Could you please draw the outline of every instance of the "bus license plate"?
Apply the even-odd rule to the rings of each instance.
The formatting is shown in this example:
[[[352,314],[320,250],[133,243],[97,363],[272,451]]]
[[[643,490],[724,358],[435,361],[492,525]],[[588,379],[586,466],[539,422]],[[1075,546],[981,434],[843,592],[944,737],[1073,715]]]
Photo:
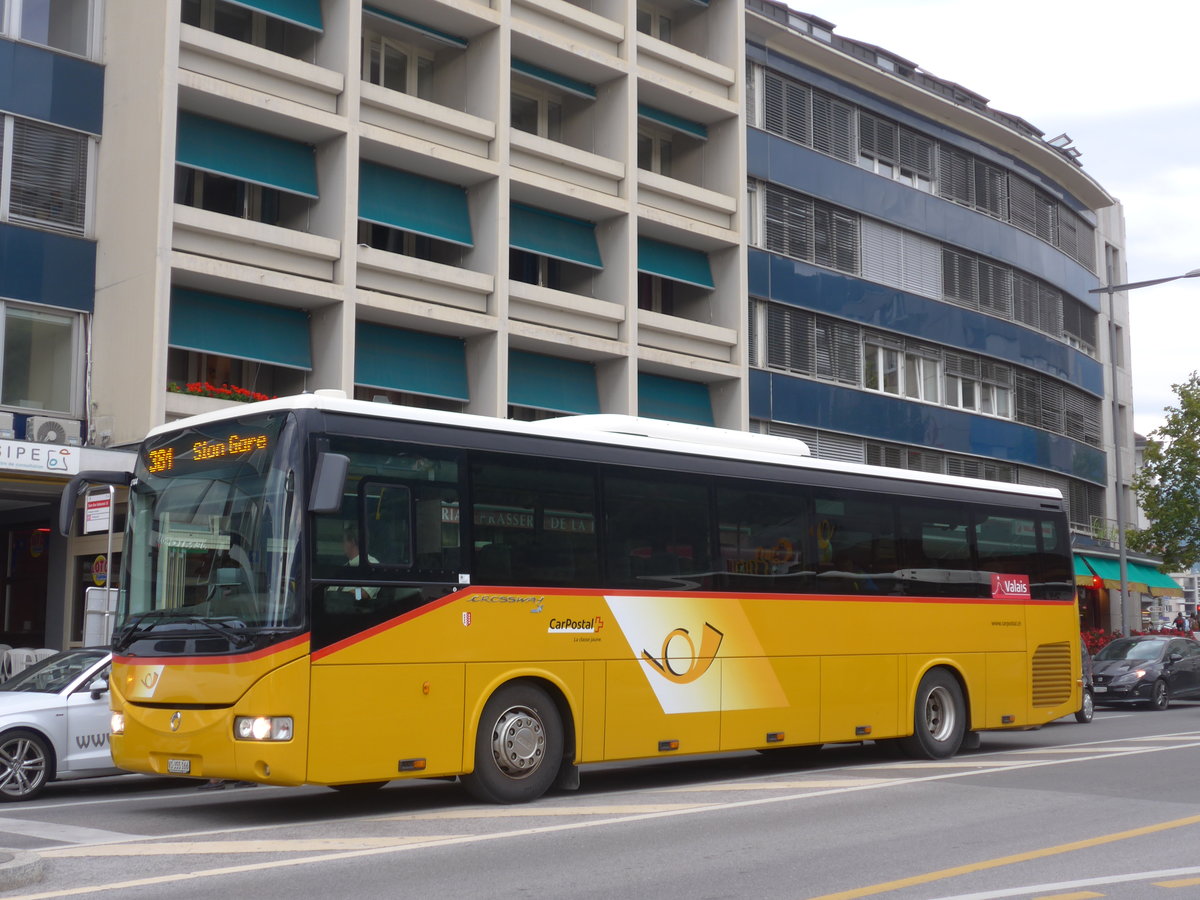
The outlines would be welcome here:
[[[168,759],[167,771],[171,774],[190,774],[191,766],[191,761],[187,759]]]

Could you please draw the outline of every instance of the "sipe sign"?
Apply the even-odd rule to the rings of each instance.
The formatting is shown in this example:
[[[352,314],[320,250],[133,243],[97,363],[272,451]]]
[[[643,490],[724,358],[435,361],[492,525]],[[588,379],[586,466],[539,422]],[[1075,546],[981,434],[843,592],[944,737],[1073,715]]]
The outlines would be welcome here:
[[[991,576],[991,590],[993,599],[1003,599],[1026,600],[1030,599],[1030,581],[1027,575],[998,574],[994,573]]]

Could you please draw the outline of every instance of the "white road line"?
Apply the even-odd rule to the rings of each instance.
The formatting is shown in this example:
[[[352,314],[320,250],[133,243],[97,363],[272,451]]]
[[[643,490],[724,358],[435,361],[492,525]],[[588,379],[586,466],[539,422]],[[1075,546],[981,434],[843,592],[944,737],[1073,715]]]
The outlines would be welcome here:
[[[105,846],[76,846],[37,851],[39,856],[50,858],[115,857],[185,855],[189,856],[207,854],[220,855],[262,853],[340,851],[376,848],[392,848],[411,843],[445,840],[454,836],[440,836],[375,837],[240,841],[202,841],[116,844]]]
[[[998,890],[992,890],[939,898],[937,900],[997,900],[1008,897],[1036,897],[1048,893],[1090,887],[1098,887],[1147,880],[1173,878],[1200,873],[1200,867],[1183,868],[1083,879],[1073,881],[1041,884]]]
[[[91,844],[130,840],[145,840],[153,837],[149,835],[125,834],[116,831],[12,818],[5,816],[0,818],[0,833],[9,833],[52,840],[64,843]]]

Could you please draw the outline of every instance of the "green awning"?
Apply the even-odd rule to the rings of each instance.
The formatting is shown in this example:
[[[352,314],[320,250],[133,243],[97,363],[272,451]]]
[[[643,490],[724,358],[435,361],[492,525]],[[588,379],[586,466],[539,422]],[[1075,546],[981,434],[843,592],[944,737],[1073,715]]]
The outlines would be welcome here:
[[[645,373],[638,373],[638,409],[641,416],[710,426],[715,424],[707,385]]]
[[[318,195],[315,156],[312,147],[274,135],[248,129],[225,122],[185,112],[179,112],[177,128],[176,160],[179,164],[315,199]]]
[[[1126,560],[1126,583],[1129,590],[1139,593],[1150,594],[1156,596],[1182,596],[1183,592],[1178,583],[1152,566],[1142,563]],[[1082,559],[1093,574],[1100,577],[1106,588],[1120,590],[1120,560],[1084,555],[1075,557],[1077,561]]]
[[[462,49],[466,48],[470,44],[467,39],[432,27],[425,24],[364,3],[363,13],[381,18],[448,45]]]
[[[383,166],[363,160],[360,164],[359,195],[359,219],[465,246],[473,246],[472,233],[466,192],[459,186]]]
[[[1145,584],[1148,588],[1148,592],[1156,596],[1183,596],[1183,591],[1179,584],[1168,575],[1161,572],[1155,568],[1141,563],[1127,562],[1128,576],[1130,580]]]
[[[1081,557],[1074,554],[1072,558],[1073,562],[1075,581],[1076,585],[1083,586],[1091,586],[1093,582],[1094,574]]]
[[[682,247],[639,236],[638,241],[638,271],[661,277],[670,280],[700,287],[711,290],[714,286],[708,256],[700,251]]]
[[[355,381],[358,385],[461,400],[469,400],[465,344],[461,339],[389,327],[367,322],[356,322]]]
[[[306,370],[312,369],[308,314],[302,310],[264,304],[182,288],[172,288],[168,344],[175,348]]]
[[[509,352],[509,374],[508,400],[510,404],[565,413],[588,414],[600,412],[594,366],[586,362],[553,357],[516,350]]]
[[[639,103],[637,107],[638,116],[689,136],[704,140],[708,139],[708,133],[705,125],[644,104]]]
[[[581,97],[594,100],[597,95],[595,85],[572,78],[523,60],[513,58],[511,64],[513,70],[530,78]]]
[[[602,268],[603,264],[595,237],[593,223],[550,212],[514,202],[510,207],[510,246],[516,249],[594,268]]]
[[[228,0],[231,4],[263,13],[268,16],[314,31],[320,32],[324,29],[319,0]]]

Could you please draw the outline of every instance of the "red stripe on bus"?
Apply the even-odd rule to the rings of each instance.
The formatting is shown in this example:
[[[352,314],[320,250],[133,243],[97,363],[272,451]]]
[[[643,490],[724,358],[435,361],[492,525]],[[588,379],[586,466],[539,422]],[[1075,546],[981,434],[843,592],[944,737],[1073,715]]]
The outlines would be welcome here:
[[[258,660],[293,648],[310,640],[311,636],[308,632],[277,644],[273,644],[265,648],[244,654],[230,654],[218,656],[191,656],[147,657],[115,656],[112,662],[129,665],[177,664],[182,661],[196,665],[221,665]]]

